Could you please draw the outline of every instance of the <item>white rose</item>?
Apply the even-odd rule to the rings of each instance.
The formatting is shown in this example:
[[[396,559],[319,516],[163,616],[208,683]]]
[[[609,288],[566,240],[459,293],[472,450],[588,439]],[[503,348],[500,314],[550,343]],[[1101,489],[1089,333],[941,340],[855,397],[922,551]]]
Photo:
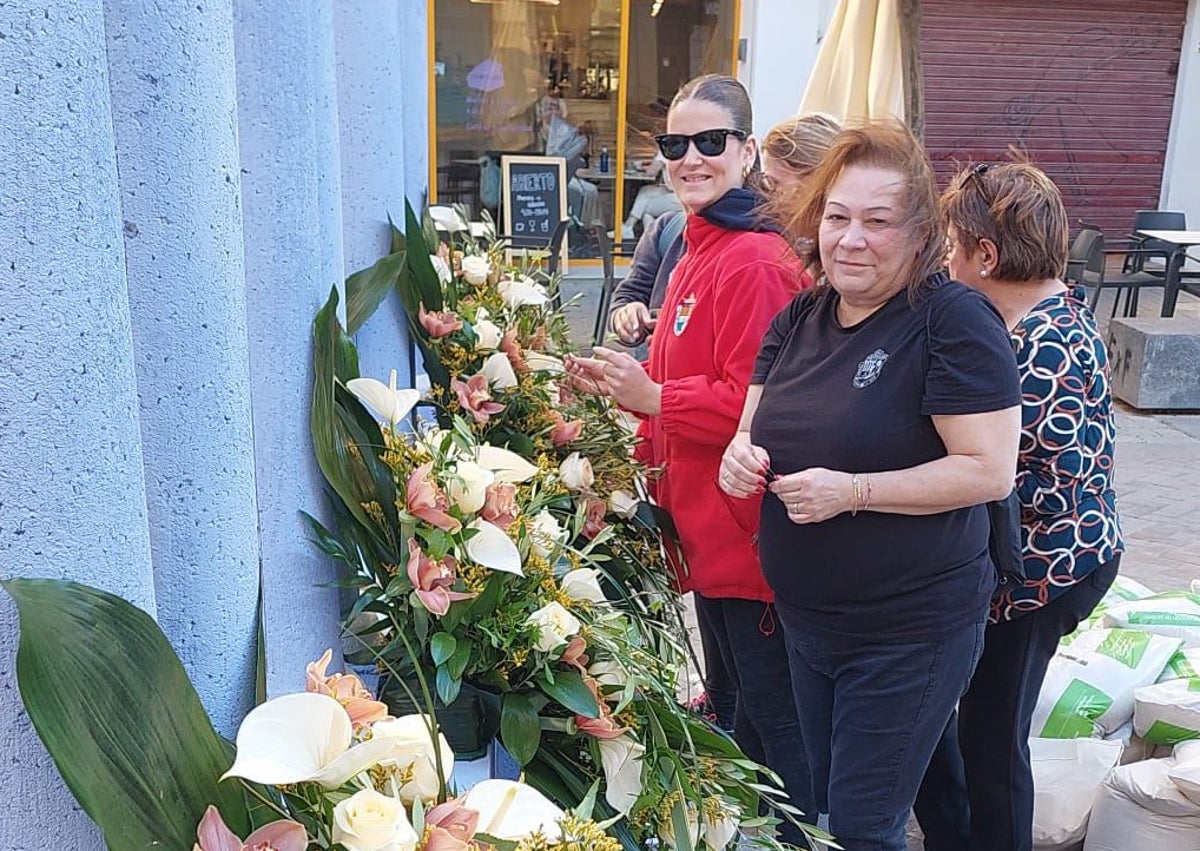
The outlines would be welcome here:
[[[490,386],[499,389],[508,389],[518,386],[518,381],[510,361],[505,353],[496,352],[485,361],[480,372],[486,377]]]
[[[607,785],[605,796],[609,804],[621,814],[628,814],[642,792],[641,772],[645,747],[636,741],[627,733],[614,739],[600,739],[598,742]],[[695,842],[695,835],[693,835],[693,847]]]
[[[602,685],[624,687],[627,677],[626,672],[620,664],[614,661],[595,661],[588,669],[588,675]]]
[[[636,514],[639,503],[639,500],[631,494],[623,490],[615,490],[610,496],[609,504],[614,514],[625,519],[632,519]]]
[[[411,779],[400,788],[400,797],[405,804],[410,805],[417,799],[427,803],[436,800],[441,786],[437,770],[436,757],[424,715],[415,714],[377,722],[371,727],[372,739],[382,739],[391,743],[391,748],[380,761],[381,765],[395,768],[402,772],[411,774]],[[438,738],[443,776],[449,779],[454,766],[454,754],[445,737],[439,731]]]
[[[436,255],[430,255],[430,259],[434,269],[440,282],[444,284],[450,283],[452,279],[452,273],[450,268],[444,259]]]
[[[561,584],[562,589],[572,600],[586,601],[597,603],[605,602],[606,598],[599,584],[597,570],[590,568],[579,568],[569,572],[562,577]]]
[[[562,527],[548,510],[544,510],[534,517],[530,527],[534,551],[543,558],[550,558],[555,547],[566,543],[569,534],[567,530]]]
[[[464,279],[470,284],[476,286],[485,283],[491,271],[489,262],[486,257],[472,255],[463,257],[461,264],[461,269]]]
[[[358,792],[337,804],[333,813],[332,841],[342,844],[349,851],[416,851],[418,836],[409,821],[403,804],[395,798],[367,789]]]
[[[577,452],[573,452],[560,464],[559,473],[565,485],[574,492],[582,492],[590,488],[594,482],[594,473],[589,460],[583,457]]]
[[[472,325],[477,338],[477,348],[483,351],[492,351],[498,348],[503,336],[499,326],[487,319],[477,319]]]
[[[453,471],[447,480],[446,493],[450,501],[466,514],[473,514],[482,509],[486,501],[486,489],[494,482],[494,473],[469,460],[458,460]]]
[[[510,279],[501,281],[498,286],[498,290],[507,307],[515,309],[526,305],[541,306],[546,304],[549,298],[544,287],[538,284],[528,277],[523,277],[518,280]]]
[[[568,642],[581,628],[581,622],[559,603],[554,601],[531,613],[526,622],[539,628],[538,649],[548,652]]]

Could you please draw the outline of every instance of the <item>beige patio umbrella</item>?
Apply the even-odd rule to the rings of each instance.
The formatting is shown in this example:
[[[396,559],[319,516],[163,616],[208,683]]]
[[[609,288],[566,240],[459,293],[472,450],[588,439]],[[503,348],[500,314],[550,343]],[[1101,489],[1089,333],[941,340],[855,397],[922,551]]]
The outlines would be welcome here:
[[[840,0],[823,40],[800,105],[800,112],[825,112],[846,121],[892,117],[905,118],[904,78],[899,0]]]

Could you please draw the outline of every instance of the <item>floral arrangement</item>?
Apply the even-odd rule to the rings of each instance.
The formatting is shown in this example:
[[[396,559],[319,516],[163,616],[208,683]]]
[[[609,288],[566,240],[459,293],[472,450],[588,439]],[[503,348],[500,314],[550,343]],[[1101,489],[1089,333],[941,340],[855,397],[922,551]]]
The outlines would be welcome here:
[[[493,242],[440,245],[428,216],[423,222],[409,209],[405,233],[393,228],[393,253],[347,281],[347,330],[357,330],[392,287],[398,291],[432,385],[426,398],[412,390],[359,375],[353,345],[336,316],[336,293],[315,323],[317,381],[312,420],[319,461],[333,492],[334,524],[311,523],[318,545],[344,568],[343,584],[359,593],[346,624],[364,648],[359,661],[375,661],[415,704],[447,718],[466,696],[491,708],[493,723],[483,736],[497,735],[530,784],[564,809],[574,808],[599,786],[595,810],[610,834],[630,850],[660,843],[679,849],[724,849],[744,827],[769,825],[775,819],[757,815],[764,797],[780,812],[789,812],[766,769],[748,760],[726,736],[678,705],[678,678],[688,659],[677,596],[668,585],[664,548],[674,546],[668,518],[636,495],[647,472],[634,459],[634,440],[626,416],[602,397],[576,392],[562,366],[571,349],[555,285],[532,265],[506,265],[503,245]],[[778,848],[766,829],[753,841]]]

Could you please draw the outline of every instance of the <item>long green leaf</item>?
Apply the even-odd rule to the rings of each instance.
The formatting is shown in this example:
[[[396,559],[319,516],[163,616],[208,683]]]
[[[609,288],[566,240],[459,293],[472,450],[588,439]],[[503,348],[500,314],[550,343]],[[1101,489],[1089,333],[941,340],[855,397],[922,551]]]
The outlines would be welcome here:
[[[443,296],[441,283],[430,259],[431,249],[424,237],[420,220],[410,204],[406,201],[405,234],[407,242],[407,264],[415,278],[415,283],[422,302],[429,311],[439,311],[443,309]]]
[[[552,698],[571,711],[589,718],[599,718],[599,707],[595,696],[587,686],[578,672],[572,671],[555,671],[553,681],[543,675],[539,682],[541,689]]]
[[[537,695],[515,692],[510,692],[504,696],[501,714],[500,733],[505,748],[520,765],[524,766],[531,761],[538,750],[541,737],[540,721],[538,713],[543,700],[539,701]]]
[[[347,329],[350,334],[356,334],[363,324],[376,310],[395,282],[406,265],[406,252],[400,251],[383,257],[370,267],[354,273],[345,280]]]
[[[217,805],[230,828],[244,837],[250,824],[242,787],[235,781],[217,782],[232,763],[232,747],[215,732],[176,654],[156,623],[144,612],[119,597],[78,584],[57,580],[12,579],[0,582],[16,602],[20,618],[20,642],[17,657],[17,674],[20,692],[30,719],[75,798],[103,831],[109,851],[142,851],[147,848],[186,849],[194,845],[197,825],[209,803]]]

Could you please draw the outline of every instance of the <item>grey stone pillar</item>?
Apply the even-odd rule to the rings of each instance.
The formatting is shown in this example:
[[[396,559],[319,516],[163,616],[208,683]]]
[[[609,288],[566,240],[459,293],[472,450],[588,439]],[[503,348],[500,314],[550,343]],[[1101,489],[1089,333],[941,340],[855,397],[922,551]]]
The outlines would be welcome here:
[[[105,48],[101,0],[45,0],[0,6],[0,252],[0,575],[66,577],[102,587],[155,612],[137,402]],[[8,596],[0,594],[0,746],[5,769],[0,776],[0,849],[101,849],[99,833],[70,797],[23,711],[15,680],[16,616]]]
[[[341,194],[338,152],[337,91],[330,4],[269,0],[235,0],[235,22],[249,338],[261,535],[268,689],[272,695],[303,689],[305,665],[329,647],[340,650],[337,592],[318,586],[336,576],[336,570],[311,543],[300,509],[319,517],[324,513],[323,480],[314,460],[309,428],[312,383],[311,322],[333,286],[343,286]]]
[[[242,233],[232,10],[230,0],[160,7],[137,0],[107,0],[105,8],[111,95],[118,164],[159,621],[179,654],[218,730],[230,736],[253,703],[259,556],[242,250]]]

